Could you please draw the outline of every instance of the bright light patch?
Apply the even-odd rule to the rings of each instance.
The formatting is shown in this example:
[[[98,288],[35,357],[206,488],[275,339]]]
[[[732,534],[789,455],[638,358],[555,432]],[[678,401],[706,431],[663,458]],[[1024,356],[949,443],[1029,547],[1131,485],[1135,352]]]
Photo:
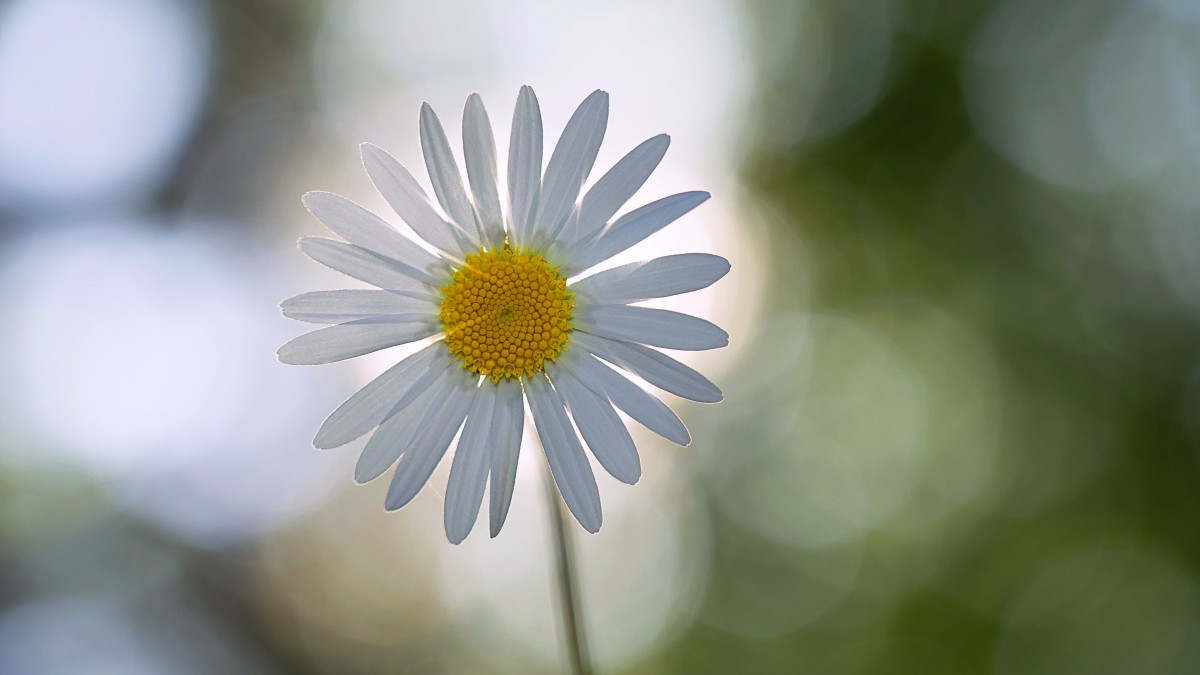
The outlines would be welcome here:
[[[24,205],[61,207],[62,203],[110,201],[143,195],[169,174],[165,168],[174,158],[201,109],[210,65],[211,48],[208,18],[202,6],[189,0],[117,0],[101,3],[84,0],[21,0],[0,6],[0,102],[0,182],[0,201]]]

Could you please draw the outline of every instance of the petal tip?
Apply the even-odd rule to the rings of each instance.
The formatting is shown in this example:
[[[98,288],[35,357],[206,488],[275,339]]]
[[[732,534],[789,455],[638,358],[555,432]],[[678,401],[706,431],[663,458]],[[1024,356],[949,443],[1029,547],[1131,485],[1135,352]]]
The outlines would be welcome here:
[[[288,365],[309,365],[296,358],[297,355],[293,353],[293,350],[289,349],[290,343],[284,345],[277,350],[276,355],[278,360],[282,363]]]
[[[314,195],[319,193],[321,191],[306,191],[301,197],[301,203],[307,208],[311,211],[310,201]]]
[[[369,158],[377,157],[386,153],[381,147],[369,142],[362,142],[359,146],[360,155],[365,162]]]
[[[324,423],[316,433],[312,442],[314,448],[322,450],[330,450],[344,445],[346,442],[337,441],[336,439],[330,438],[330,432]],[[358,475],[356,471],[355,477],[356,483],[358,480]]]

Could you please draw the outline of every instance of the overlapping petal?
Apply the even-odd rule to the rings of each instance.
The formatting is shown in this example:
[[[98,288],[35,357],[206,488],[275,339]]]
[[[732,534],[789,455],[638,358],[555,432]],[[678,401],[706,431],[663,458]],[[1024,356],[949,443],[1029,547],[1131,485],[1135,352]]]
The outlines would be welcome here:
[[[526,381],[526,395],[529,401],[535,425],[554,479],[568,508],[582,526],[591,533],[598,532],[602,522],[602,513],[598,490],[595,479],[582,447],[560,399],[546,379],[541,377],[534,377]]]
[[[441,285],[440,279],[449,278],[449,268],[446,264],[434,277],[355,245],[322,237],[306,236],[299,240],[299,249],[316,262],[351,277],[385,289],[402,291],[417,296],[434,297],[435,290],[434,285]]]
[[[280,305],[283,316],[304,322],[325,324],[340,323],[380,316],[385,316],[396,322],[434,322],[437,318],[438,308],[429,298],[415,297],[398,291],[384,290],[351,289],[347,290],[321,291],[305,293],[286,300]]]
[[[459,373],[448,370],[442,370],[435,373],[431,381],[424,390],[416,391],[416,398],[385,420],[370,438],[360,455],[355,468],[354,478],[357,483],[366,483],[385,473],[399,458],[413,439],[414,429],[434,411],[442,409],[452,392]]]
[[[544,177],[533,242],[535,246],[542,247],[556,239],[574,208],[580,191],[594,164],[607,127],[608,109],[608,93],[598,89],[585,99],[569,120],[549,160]]]
[[[706,201],[710,195],[706,192],[687,192],[663,198],[629,212],[610,225],[593,241],[579,250],[568,253],[562,268],[566,276],[573,276],[624,251],[665,227]]]
[[[423,154],[434,191],[438,202],[460,230],[466,233],[479,233],[473,206],[465,190],[460,172],[442,125],[431,107],[427,104],[422,104],[420,116],[420,137]]]
[[[434,281],[436,273],[444,267],[444,263],[393,228],[376,214],[341,196],[326,192],[315,191],[305,194],[302,200],[307,209],[328,228],[351,243],[389,259],[410,270],[410,275],[425,281]]]
[[[641,474],[640,459],[631,436],[610,403],[579,383],[569,371],[563,370],[555,374],[554,387],[568,408],[585,441],[601,465],[614,477],[623,482],[630,484],[636,483]]]
[[[670,142],[669,136],[662,134],[645,141],[632,150],[599,179],[581,201],[576,231],[566,241],[574,248],[588,243],[599,233],[612,217],[642,186],[657,167],[665,154]]]
[[[572,337],[577,345],[594,355],[637,375],[654,386],[686,399],[706,403],[714,403],[723,400],[723,395],[719,388],[700,373],[667,355],[641,345],[609,339],[578,331]]]
[[[560,364],[555,364],[547,369],[553,379],[560,369],[565,369],[596,394],[607,399],[616,407],[652,431],[681,446],[690,445],[691,437],[683,423],[666,405],[587,353],[568,352]]]
[[[593,302],[613,304],[626,304],[654,298],[668,297],[702,289],[714,283],[728,273],[730,266],[727,260],[715,255],[699,253],[691,253],[666,256],[648,261],[633,263],[602,271],[571,284],[571,289],[586,296]]]
[[[424,384],[430,373],[441,374],[453,363],[441,345],[435,343],[397,363],[359,390],[331,413],[319,429],[313,441],[315,447],[325,449],[339,447],[359,437],[383,423],[392,415],[402,409],[427,388],[414,386]]]
[[[457,260],[461,260],[464,254],[477,246],[471,235],[442,218],[433,207],[424,191],[409,171],[398,161],[384,150],[365,142],[361,147],[363,163],[370,179],[395,212],[417,235],[443,253]]]
[[[316,365],[339,361],[429,337],[442,329],[439,325],[426,322],[391,322],[379,317],[329,326],[294,338],[278,350],[278,356],[281,362],[292,365]]]
[[[444,396],[432,401],[426,413],[412,429],[410,439],[402,452],[385,500],[385,507],[389,510],[399,509],[411,501],[427,481],[463,424],[477,391],[477,382],[472,378],[468,378],[465,371],[461,371],[454,376],[455,381]]]
[[[716,325],[702,319],[673,311],[636,306],[622,305],[596,304],[579,307],[574,322],[576,329],[604,337],[670,349],[689,350],[705,350],[723,347],[728,344],[728,334]]]
[[[492,419],[495,411],[497,384],[485,380],[479,387],[467,415],[465,425],[453,459],[446,491],[444,511],[444,526],[448,537],[452,543],[459,543],[466,538],[473,526],[481,505],[490,465],[489,446],[491,442]]]

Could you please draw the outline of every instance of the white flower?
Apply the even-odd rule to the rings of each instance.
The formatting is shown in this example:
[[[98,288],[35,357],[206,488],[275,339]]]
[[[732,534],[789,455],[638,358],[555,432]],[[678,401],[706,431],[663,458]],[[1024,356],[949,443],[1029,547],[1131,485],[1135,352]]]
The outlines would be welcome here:
[[[642,241],[708,199],[707,192],[689,192],[666,197],[613,218],[658,166],[670,141],[664,134],[634,147],[578,200],[607,128],[608,94],[597,90],[573,113],[542,175],[543,137],[539,107],[532,88],[522,87],[514,113],[508,162],[508,214],[502,213],[492,129],[479,95],[469,96],[462,126],[469,193],[439,121],[428,104],[421,108],[419,138],[441,214],[409,172],[384,150],[366,143],[360,147],[367,174],[401,219],[439,254],[432,254],[367,210],[342,197],[321,191],[305,194],[304,204],[323,224],[346,240],[302,237],[299,248],[316,261],[379,289],[308,292],[281,303],[286,317],[329,326],[298,337],[278,350],[280,361],[291,364],[324,364],[431,337],[436,341],[382,373],[334,411],[317,432],[313,445],[332,449],[374,430],[358,461],[354,479],[367,483],[397,464],[386,500],[387,510],[402,508],[420,491],[461,428],[445,495],[445,528],[450,541],[460,543],[473,527],[489,475],[491,536],[500,531],[512,496],[527,400],[555,482],[574,517],[589,533],[598,531],[603,517],[596,482],[573,423],[600,465],[621,482],[636,483],[641,472],[637,449],[614,407],[674,443],[688,445],[690,433],[667,406],[609,366],[619,367],[670,393],[703,403],[722,400],[721,390],[697,372],[651,347],[700,351],[726,346],[728,334],[712,323],[688,315],[630,304],[705,288],[728,273],[729,262],[715,255],[690,253],[621,266],[578,279],[578,274]]]

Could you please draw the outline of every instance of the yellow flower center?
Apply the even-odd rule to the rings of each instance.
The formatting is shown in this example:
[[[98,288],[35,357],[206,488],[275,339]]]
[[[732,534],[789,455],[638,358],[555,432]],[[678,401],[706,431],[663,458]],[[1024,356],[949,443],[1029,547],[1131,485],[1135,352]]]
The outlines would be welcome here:
[[[465,264],[455,272],[451,281],[441,289],[443,296],[439,315],[445,330],[445,339],[451,354],[460,360],[466,369],[497,381],[503,378],[526,377],[543,369],[546,360],[552,361],[567,348],[575,296],[567,288],[565,278],[540,255],[506,245],[500,250],[479,250],[477,254],[467,256]]]

